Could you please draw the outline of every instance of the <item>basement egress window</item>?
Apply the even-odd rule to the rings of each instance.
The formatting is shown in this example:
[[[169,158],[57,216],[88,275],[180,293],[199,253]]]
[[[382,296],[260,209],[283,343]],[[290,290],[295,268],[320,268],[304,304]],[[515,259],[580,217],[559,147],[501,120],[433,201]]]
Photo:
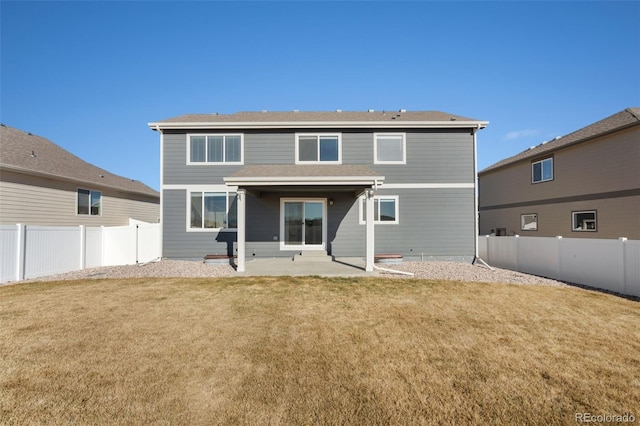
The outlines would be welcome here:
[[[597,232],[597,216],[596,211],[577,211],[572,213],[572,231],[583,232]]]
[[[522,214],[521,217],[521,230],[526,231],[536,231],[537,229],[538,221],[537,214]]]

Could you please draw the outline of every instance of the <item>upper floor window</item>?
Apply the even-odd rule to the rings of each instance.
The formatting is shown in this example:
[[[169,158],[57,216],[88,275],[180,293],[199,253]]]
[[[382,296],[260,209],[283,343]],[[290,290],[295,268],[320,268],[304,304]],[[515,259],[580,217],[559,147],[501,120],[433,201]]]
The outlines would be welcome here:
[[[190,201],[189,230],[212,230],[233,229],[237,228],[237,200],[236,193],[230,192],[208,192],[196,191],[194,192],[189,192]]]
[[[94,191],[83,189],[77,189],[77,215],[86,215],[97,216],[101,215],[101,191]]]
[[[596,211],[576,211],[572,213],[572,231],[588,231],[593,232],[597,231],[597,218]]]
[[[553,157],[552,157],[541,160],[532,163],[532,183],[536,183],[548,181],[553,180]]]
[[[341,134],[296,134],[295,159],[296,164],[315,163],[326,163],[341,164]]]
[[[374,164],[406,164],[406,137],[404,133],[376,133],[374,136]]]
[[[384,196],[374,196],[374,224],[399,224],[399,207],[398,196]],[[366,200],[364,196],[360,198],[360,211],[359,224],[366,224]]]
[[[243,135],[239,134],[230,134],[228,135],[188,135],[188,164],[243,164]]]

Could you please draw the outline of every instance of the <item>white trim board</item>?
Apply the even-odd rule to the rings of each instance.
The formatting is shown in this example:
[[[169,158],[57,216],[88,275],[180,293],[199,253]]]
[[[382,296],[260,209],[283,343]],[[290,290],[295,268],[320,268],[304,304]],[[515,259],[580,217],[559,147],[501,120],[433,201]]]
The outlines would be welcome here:
[[[238,187],[224,184],[166,184],[161,187],[161,190],[183,190],[194,191],[217,192],[224,192],[228,191],[232,192],[237,191]]]
[[[471,189],[475,188],[475,183],[400,183],[396,184],[388,183],[383,183],[380,188],[383,189]]]

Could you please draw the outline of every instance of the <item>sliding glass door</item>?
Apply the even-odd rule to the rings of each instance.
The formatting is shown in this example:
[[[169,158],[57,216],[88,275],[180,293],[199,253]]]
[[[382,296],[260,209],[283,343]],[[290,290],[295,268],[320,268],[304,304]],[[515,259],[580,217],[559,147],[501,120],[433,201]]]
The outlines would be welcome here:
[[[281,204],[281,243],[283,249],[324,249],[325,245],[326,223],[325,217],[326,213],[326,199],[282,199]]]

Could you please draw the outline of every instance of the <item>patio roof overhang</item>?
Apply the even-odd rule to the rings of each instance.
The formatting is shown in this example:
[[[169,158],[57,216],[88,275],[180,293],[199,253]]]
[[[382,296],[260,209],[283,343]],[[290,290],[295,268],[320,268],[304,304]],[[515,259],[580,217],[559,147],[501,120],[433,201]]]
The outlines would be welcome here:
[[[246,192],[281,191],[293,190],[306,192],[323,190],[340,191],[354,191],[354,197],[365,193],[366,208],[365,233],[366,246],[365,271],[373,271],[374,257],[374,193],[378,186],[383,183],[385,177],[363,165],[349,165],[335,164],[329,165],[311,164],[297,165],[251,165],[243,167],[224,179],[226,185],[236,187],[237,199],[237,241],[238,249],[237,270],[242,273],[245,269],[246,233]]]

